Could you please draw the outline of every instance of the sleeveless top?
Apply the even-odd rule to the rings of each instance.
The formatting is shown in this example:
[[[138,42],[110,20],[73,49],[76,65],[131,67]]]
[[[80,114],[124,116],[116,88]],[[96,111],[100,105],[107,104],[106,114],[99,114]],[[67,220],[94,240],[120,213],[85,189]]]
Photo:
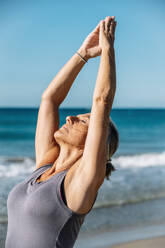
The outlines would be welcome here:
[[[78,235],[80,228],[84,221],[85,216],[90,212],[93,206],[91,208],[86,214],[79,214],[73,211],[66,206],[65,196],[63,188],[63,183],[67,170],[55,174],[45,181],[39,182],[36,181],[39,176],[52,166],[52,164],[47,164],[37,169],[22,182],[16,185],[10,192],[7,200],[8,222],[7,234],[5,244],[5,248],[72,248]],[[97,195],[94,201],[95,202]]]

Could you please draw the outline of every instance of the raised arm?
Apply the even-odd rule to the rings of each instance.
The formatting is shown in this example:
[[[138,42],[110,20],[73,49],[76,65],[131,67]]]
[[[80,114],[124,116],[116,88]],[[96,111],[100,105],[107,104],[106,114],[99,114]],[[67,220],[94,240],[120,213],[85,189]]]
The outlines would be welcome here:
[[[80,164],[76,170],[75,176],[71,179],[71,183],[67,184],[65,188],[69,193],[69,197],[67,203],[70,208],[75,211],[82,213],[87,213],[91,208],[96,197],[97,192],[104,180],[106,171],[106,162],[107,142],[109,122],[109,117],[113,102],[116,89],[116,76],[115,63],[114,40],[114,36],[116,23],[113,18],[108,17],[103,21],[101,21],[100,26],[99,40],[100,46],[102,50],[99,69],[94,92],[93,96],[93,100],[88,131],[83,154]]]
[[[87,184],[96,186],[97,190],[103,182],[105,177],[106,165],[107,141],[109,122],[109,116],[111,111],[116,89],[116,70],[115,61],[114,40],[116,21],[115,23],[114,18],[107,17],[100,25],[100,36],[99,40],[102,51],[99,69],[94,92],[93,97],[93,101],[90,120],[84,151],[82,159],[82,169],[86,176],[87,180]]]
[[[76,169],[74,175],[71,179],[68,184],[65,184],[65,189],[66,193],[69,192],[67,202],[69,208],[80,213],[87,213],[91,208],[96,197],[99,188],[103,182],[105,177],[106,169],[106,162],[107,142],[109,123],[109,117],[115,95],[116,87],[115,53],[114,50],[114,36],[116,23],[113,18],[108,17],[103,21],[101,21],[100,26],[99,40],[100,46],[102,50],[99,69],[94,92],[93,97],[92,109],[91,110],[89,126],[84,149],[80,164]]]
[[[36,158],[36,169],[43,165],[47,163],[53,163],[57,158],[59,154],[59,148],[54,138],[54,134],[59,128],[59,107],[67,95],[75,79],[85,63],[78,54],[75,53],[71,58],[58,73],[44,92],[42,96],[38,117],[36,132],[35,142]],[[87,37],[79,49],[78,48],[78,53],[86,60],[100,55],[101,51],[99,45],[99,24]]]
[[[59,154],[59,149],[58,145],[55,140],[54,134],[59,128],[59,107],[67,95],[75,79],[85,63],[79,56],[75,53],[72,57],[57,74],[43,94],[42,97],[38,117],[36,132],[35,140],[36,162],[36,166],[37,168],[47,163],[53,163],[57,158]],[[84,50],[80,48],[78,51],[87,61],[88,59]]]

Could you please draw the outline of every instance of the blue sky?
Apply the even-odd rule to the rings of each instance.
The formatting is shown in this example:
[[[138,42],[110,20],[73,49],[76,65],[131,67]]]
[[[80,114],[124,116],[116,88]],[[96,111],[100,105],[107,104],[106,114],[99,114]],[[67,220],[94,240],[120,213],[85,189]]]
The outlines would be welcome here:
[[[66,1],[47,0],[33,1],[1,0],[0,3],[0,71],[0,107],[9,106],[28,107],[39,106],[42,93],[61,68],[79,48],[86,37],[95,27],[99,21],[109,15],[114,15],[118,23],[116,34],[115,48],[116,52],[117,82],[117,90],[113,107],[165,107],[165,12],[165,2],[162,0],[129,0],[122,1],[117,0],[87,1]],[[74,82],[68,95],[60,107],[91,107],[93,92],[95,85],[100,58],[98,57],[88,61]]]

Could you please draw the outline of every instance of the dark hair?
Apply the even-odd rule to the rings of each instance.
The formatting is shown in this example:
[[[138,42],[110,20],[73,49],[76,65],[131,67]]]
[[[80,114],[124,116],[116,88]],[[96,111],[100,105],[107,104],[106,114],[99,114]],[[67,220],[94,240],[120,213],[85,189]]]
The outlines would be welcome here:
[[[116,151],[118,147],[119,143],[119,134],[117,129],[114,123],[111,119],[110,117],[109,126],[109,131],[107,139],[107,157],[106,170],[106,174],[105,176],[108,181],[112,171],[115,171],[115,168],[111,162],[111,158],[112,156]]]

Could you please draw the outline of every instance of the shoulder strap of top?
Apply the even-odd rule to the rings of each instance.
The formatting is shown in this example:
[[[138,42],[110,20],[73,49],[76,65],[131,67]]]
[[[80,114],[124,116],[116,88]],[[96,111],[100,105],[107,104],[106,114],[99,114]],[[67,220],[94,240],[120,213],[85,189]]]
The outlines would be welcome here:
[[[28,182],[33,178],[37,176],[41,173],[43,172],[51,166],[54,164],[47,164],[45,165],[44,165],[34,170],[25,180],[27,182]]]
[[[35,169],[32,173],[34,173],[39,170],[41,170],[46,167],[47,169],[47,166],[52,166],[54,164],[52,163],[48,164],[46,164],[40,167]]]

